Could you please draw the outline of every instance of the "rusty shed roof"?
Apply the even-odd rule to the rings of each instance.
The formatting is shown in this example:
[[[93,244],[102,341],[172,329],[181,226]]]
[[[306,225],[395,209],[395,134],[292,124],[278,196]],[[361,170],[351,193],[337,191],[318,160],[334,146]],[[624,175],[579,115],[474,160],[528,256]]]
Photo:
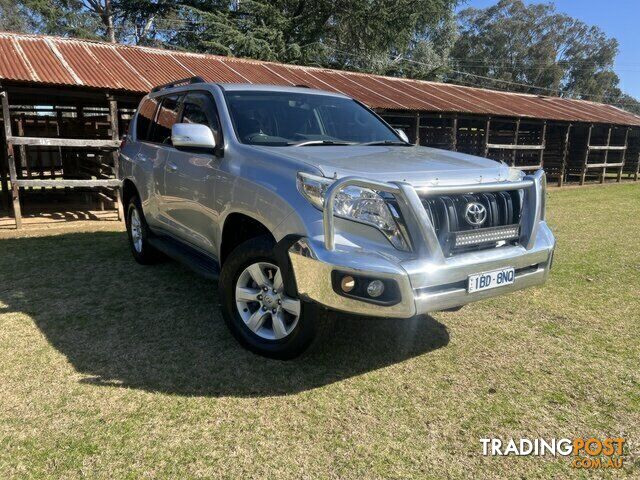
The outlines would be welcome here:
[[[459,113],[538,118],[551,120],[605,123],[640,126],[640,117],[613,106],[587,101],[506,92],[448,84],[343,71],[217,56],[55,37],[0,32],[0,79],[29,84],[44,84],[116,90],[137,93],[147,92],[154,86],[184,77],[199,76],[211,82],[240,82],[287,85],[306,85],[315,88],[343,93],[359,100],[373,108],[399,110]]]

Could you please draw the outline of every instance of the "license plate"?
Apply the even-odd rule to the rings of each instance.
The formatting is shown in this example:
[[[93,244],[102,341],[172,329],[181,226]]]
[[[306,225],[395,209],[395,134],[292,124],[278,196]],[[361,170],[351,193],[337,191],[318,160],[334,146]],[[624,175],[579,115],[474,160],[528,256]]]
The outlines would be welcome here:
[[[510,267],[497,270],[471,275],[468,278],[468,292],[470,293],[495,288],[506,285],[513,284],[515,279],[515,269]]]

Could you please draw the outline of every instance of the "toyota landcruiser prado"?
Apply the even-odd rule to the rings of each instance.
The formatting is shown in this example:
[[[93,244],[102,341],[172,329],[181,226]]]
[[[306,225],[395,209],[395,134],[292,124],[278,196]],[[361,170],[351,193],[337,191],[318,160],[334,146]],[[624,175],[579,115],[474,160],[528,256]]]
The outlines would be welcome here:
[[[120,175],[129,241],[134,258],[143,265],[155,262],[164,254],[179,259],[201,273],[219,281],[219,298],[224,318],[235,338],[254,352],[275,358],[292,358],[307,349],[332,310],[360,315],[403,318],[448,309],[545,282],[552,264],[555,240],[545,221],[545,176],[542,170],[529,175],[494,160],[409,144],[404,132],[395,130],[369,109],[346,96],[306,88],[210,83],[194,78],[155,88],[141,103],[120,152]]]

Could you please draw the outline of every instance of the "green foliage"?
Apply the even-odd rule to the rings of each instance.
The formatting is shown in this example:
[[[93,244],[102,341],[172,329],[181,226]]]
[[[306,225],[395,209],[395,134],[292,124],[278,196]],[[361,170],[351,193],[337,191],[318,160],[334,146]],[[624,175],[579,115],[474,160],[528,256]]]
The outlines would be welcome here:
[[[171,34],[180,25],[180,21],[177,17],[178,4],[171,0],[115,0],[112,5],[114,14],[116,35],[121,42],[142,45],[161,46],[168,33]]]
[[[0,0],[0,30],[5,31],[16,31],[20,32],[29,30],[30,25],[29,19],[26,13],[20,5],[11,0]]]
[[[455,38],[455,23],[451,14],[458,0],[391,1],[387,0],[321,0],[314,2],[299,0],[283,0],[269,1],[257,0],[212,2],[199,0],[185,0],[180,11],[181,18],[186,21],[171,39],[171,43],[182,48],[205,52],[287,62],[396,74],[407,72],[416,76],[427,76],[451,47]],[[415,57],[419,63],[406,62],[405,57]]]
[[[16,4],[24,16],[28,31],[45,34],[95,39],[101,38],[101,21],[87,10],[82,0],[19,0]]]
[[[608,37],[597,27],[587,25],[576,19],[556,12],[553,4],[526,4],[520,0],[501,0],[495,5],[485,9],[468,8],[459,14],[460,37],[454,48],[453,55],[456,59],[454,70],[465,73],[452,73],[450,79],[482,86],[503,88],[506,84],[510,90],[544,94],[552,93],[599,101],[608,100],[620,81],[612,69],[618,50],[618,41]]]

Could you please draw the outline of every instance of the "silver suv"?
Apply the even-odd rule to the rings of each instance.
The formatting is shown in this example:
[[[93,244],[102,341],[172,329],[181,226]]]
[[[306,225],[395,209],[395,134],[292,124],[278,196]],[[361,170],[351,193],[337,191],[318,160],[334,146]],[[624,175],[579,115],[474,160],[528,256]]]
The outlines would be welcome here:
[[[406,318],[432,311],[455,309],[467,303],[544,283],[552,263],[555,240],[545,221],[545,176],[542,170],[530,175],[492,160],[409,144],[403,131],[394,130],[373,111],[346,96],[307,88],[209,83],[193,78],[156,88],[142,100],[120,154],[123,201],[127,210],[126,221],[133,258],[147,265],[166,255],[177,258],[207,276],[219,280],[221,311],[232,333],[242,344],[256,353],[281,359],[292,358],[307,349],[336,311],[368,316]]]

